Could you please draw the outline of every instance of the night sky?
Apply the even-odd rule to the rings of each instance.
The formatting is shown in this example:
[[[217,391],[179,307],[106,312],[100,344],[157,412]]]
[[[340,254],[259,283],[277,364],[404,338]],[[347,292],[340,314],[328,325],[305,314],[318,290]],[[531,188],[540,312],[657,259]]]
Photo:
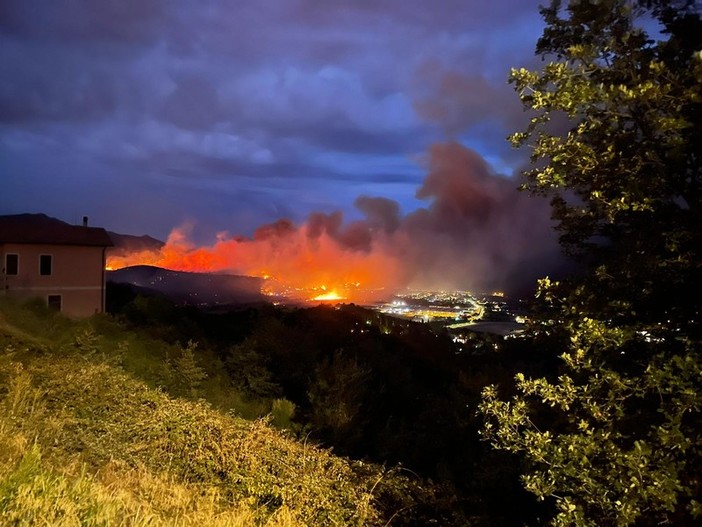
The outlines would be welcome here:
[[[190,224],[190,237],[198,243],[213,243],[217,232],[251,237],[260,226],[287,219],[295,224],[336,222],[334,237],[355,250],[367,250],[370,242],[353,236],[365,227],[416,239],[447,240],[447,252],[464,259],[463,245],[482,250],[489,244],[516,247],[509,255],[492,255],[501,261],[515,252],[532,262],[552,256],[546,203],[516,195],[519,170],[526,165],[528,153],[511,149],[505,136],[524,127],[525,115],[508,79],[509,67],[540,67],[533,50],[543,27],[536,0],[439,0],[286,1],[82,0],[3,0],[0,4],[0,214],[42,212],[75,224],[86,214],[91,224],[124,233],[149,234],[165,240],[172,228]]]

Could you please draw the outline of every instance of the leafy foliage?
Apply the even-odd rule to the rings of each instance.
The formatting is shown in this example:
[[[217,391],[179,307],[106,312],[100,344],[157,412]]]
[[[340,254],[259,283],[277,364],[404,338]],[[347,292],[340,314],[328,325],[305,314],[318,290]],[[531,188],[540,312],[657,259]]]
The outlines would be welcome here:
[[[496,387],[486,388],[480,410],[488,418],[483,431],[496,447],[521,454],[530,463],[523,484],[541,499],[553,500],[557,508],[553,525],[692,525],[700,514],[702,459],[702,350],[699,330],[702,232],[702,164],[698,149],[702,139],[702,23],[696,3],[675,1],[575,0],[566,3],[555,1],[541,10],[547,25],[536,51],[553,59],[542,71],[513,70],[511,78],[525,106],[534,112],[528,129],[511,137],[515,146],[530,145],[534,168],[526,173],[526,189],[550,196],[564,249],[588,263],[586,275],[560,284],[543,279],[539,291],[545,316],[534,328],[562,347],[563,368],[557,379],[516,377],[517,396],[503,402]],[[666,40],[653,41],[645,30],[656,22]]]
[[[287,399],[275,399],[272,404],[271,409],[271,422],[276,428],[293,430],[297,428],[292,420],[295,414],[295,404]]]
[[[367,382],[369,371],[363,369],[355,359],[347,358],[341,352],[336,352],[333,357],[322,362],[316,369],[313,382],[308,394],[312,408],[311,423],[316,429],[329,433],[338,440],[340,436],[354,433],[353,423],[358,421],[361,407],[363,392],[362,386]]]
[[[224,364],[232,383],[251,397],[258,398],[268,398],[280,395],[281,389],[273,380],[265,357],[257,349],[258,345],[252,344],[246,345],[238,344],[226,349]]]

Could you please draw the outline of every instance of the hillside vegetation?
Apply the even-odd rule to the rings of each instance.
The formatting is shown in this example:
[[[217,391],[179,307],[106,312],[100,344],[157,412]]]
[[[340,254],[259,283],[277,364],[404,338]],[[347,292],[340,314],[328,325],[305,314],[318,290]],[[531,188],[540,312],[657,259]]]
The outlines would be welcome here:
[[[124,327],[110,317],[95,317],[86,321],[70,321],[39,306],[20,306],[3,301],[0,305],[0,524],[9,525],[399,525],[409,522],[418,503],[431,501],[431,486],[422,486],[397,471],[343,459],[302,439],[294,439],[272,426],[269,419],[243,419],[242,414],[256,415],[260,410],[232,390],[226,390],[213,357],[205,367],[195,344],[169,344]]]
[[[321,305],[297,308],[271,305],[229,310],[200,310],[190,306],[177,306],[163,297],[142,294],[108,282],[107,298],[110,312],[132,330],[166,343],[175,376],[159,381],[174,393],[189,395],[192,391],[224,410],[234,408],[238,414],[253,418],[272,414],[272,423],[301,440],[330,446],[336,454],[385,466],[402,466],[402,473],[423,479],[420,493],[413,484],[411,498],[382,508],[390,513],[404,509],[391,523],[423,526],[440,519],[440,525],[523,525],[526,518],[539,517],[541,505],[521,488],[518,477],[519,466],[509,454],[494,451],[478,435],[482,423],[476,414],[482,389],[491,382],[509,387],[516,371],[553,372],[556,354],[549,342],[476,335],[462,352],[442,327],[401,320],[352,304],[331,306]],[[161,366],[145,362],[151,351],[124,363],[140,376],[147,371],[158,372]],[[207,378],[192,365],[191,353],[207,368]]]

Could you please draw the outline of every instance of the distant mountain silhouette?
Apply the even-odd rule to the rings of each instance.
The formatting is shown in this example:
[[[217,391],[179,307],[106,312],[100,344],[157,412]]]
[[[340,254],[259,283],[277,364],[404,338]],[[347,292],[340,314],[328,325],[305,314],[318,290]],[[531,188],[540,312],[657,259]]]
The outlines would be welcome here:
[[[114,246],[108,249],[108,256],[125,256],[130,253],[137,252],[150,251],[157,252],[166,244],[164,242],[147,235],[137,236],[112,232],[108,231],[110,237]]]
[[[264,279],[253,277],[224,274],[202,273],[174,271],[157,267],[140,265],[107,272],[107,280],[116,283],[128,284],[141,291],[146,293],[150,292],[159,294],[178,304],[209,307],[248,304],[266,302],[266,297],[260,292]]]

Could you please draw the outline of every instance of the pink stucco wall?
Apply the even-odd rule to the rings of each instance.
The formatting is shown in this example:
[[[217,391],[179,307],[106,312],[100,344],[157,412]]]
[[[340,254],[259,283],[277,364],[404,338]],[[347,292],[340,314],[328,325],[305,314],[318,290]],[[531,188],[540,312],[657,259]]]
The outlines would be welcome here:
[[[0,246],[0,268],[5,267],[5,254],[19,254],[19,267],[17,276],[0,274],[0,294],[22,299],[37,297],[47,300],[49,295],[61,295],[61,311],[68,316],[79,317],[87,316],[104,311],[104,248],[95,246],[37,245],[7,243]],[[40,255],[52,255],[52,272],[50,276],[40,276]]]

